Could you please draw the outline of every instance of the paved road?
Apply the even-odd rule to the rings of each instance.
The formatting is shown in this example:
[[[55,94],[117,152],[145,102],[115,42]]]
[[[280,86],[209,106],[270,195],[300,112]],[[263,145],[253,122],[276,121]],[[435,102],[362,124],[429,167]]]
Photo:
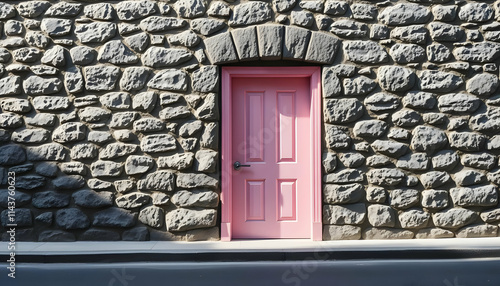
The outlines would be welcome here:
[[[187,286],[202,285],[249,285],[266,286],[290,285],[373,286],[400,286],[465,286],[500,285],[500,257],[491,259],[480,259],[404,260],[390,260],[320,261],[312,260],[290,261],[240,262],[194,262],[114,263],[70,263],[24,264],[20,261],[16,271],[16,279],[7,278],[6,263],[0,263],[0,286],[59,286],[139,286],[160,285]]]

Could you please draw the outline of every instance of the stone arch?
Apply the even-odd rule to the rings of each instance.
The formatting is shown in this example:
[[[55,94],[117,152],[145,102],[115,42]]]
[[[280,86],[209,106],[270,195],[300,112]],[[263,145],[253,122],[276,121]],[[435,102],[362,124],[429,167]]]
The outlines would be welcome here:
[[[235,29],[204,39],[206,53],[212,64],[223,64],[253,60],[257,59],[268,60],[292,60],[323,64],[332,64],[334,60],[341,43],[340,39],[333,35],[317,31],[312,31],[302,28],[282,25],[271,24],[267,25],[258,25],[242,28]]]

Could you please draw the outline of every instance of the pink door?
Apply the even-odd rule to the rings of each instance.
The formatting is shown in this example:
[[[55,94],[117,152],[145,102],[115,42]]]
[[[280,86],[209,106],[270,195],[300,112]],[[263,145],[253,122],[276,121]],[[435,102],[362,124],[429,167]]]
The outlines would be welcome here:
[[[232,157],[233,163],[239,162],[242,166],[232,170],[232,221],[234,238],[311,238],[311,169],[310,110],[311,104],[310,79],[303,77],[249,77],[233,78],[232,85]]]

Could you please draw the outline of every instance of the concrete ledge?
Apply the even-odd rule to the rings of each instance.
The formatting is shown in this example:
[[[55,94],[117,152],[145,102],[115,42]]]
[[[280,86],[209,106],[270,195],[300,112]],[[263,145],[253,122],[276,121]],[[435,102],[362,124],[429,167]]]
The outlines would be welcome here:
[[[116,262],[139,261],[285,261],[309,259],[324,260],[382,259],[445,259],[500,258],[500,238],[455,239],[423,240],[375,240],[353,241],[323,241],[299,240],[246,240],[226,242],[115,242],[16,242],[16,257],[22,256],[22,261],[26,262],[47,263],[60,263],[110,261]],[[3,241],[0,245],[0,260],[8,257],[7,243]]]

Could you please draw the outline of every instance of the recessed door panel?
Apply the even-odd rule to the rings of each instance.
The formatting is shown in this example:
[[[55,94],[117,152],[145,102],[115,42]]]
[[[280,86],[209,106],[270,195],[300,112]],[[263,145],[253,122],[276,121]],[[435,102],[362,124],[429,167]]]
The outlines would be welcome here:
[[[311,187],[311,165],[310,120],[311,98],[308,78],[295,78],[279,77],[273,78],[244,77],[232,79],[232,157],[234,162],[239,161],[243,166],[232,172],[232,234],[234,238],[311,238],[311,213],[312,204]]]

